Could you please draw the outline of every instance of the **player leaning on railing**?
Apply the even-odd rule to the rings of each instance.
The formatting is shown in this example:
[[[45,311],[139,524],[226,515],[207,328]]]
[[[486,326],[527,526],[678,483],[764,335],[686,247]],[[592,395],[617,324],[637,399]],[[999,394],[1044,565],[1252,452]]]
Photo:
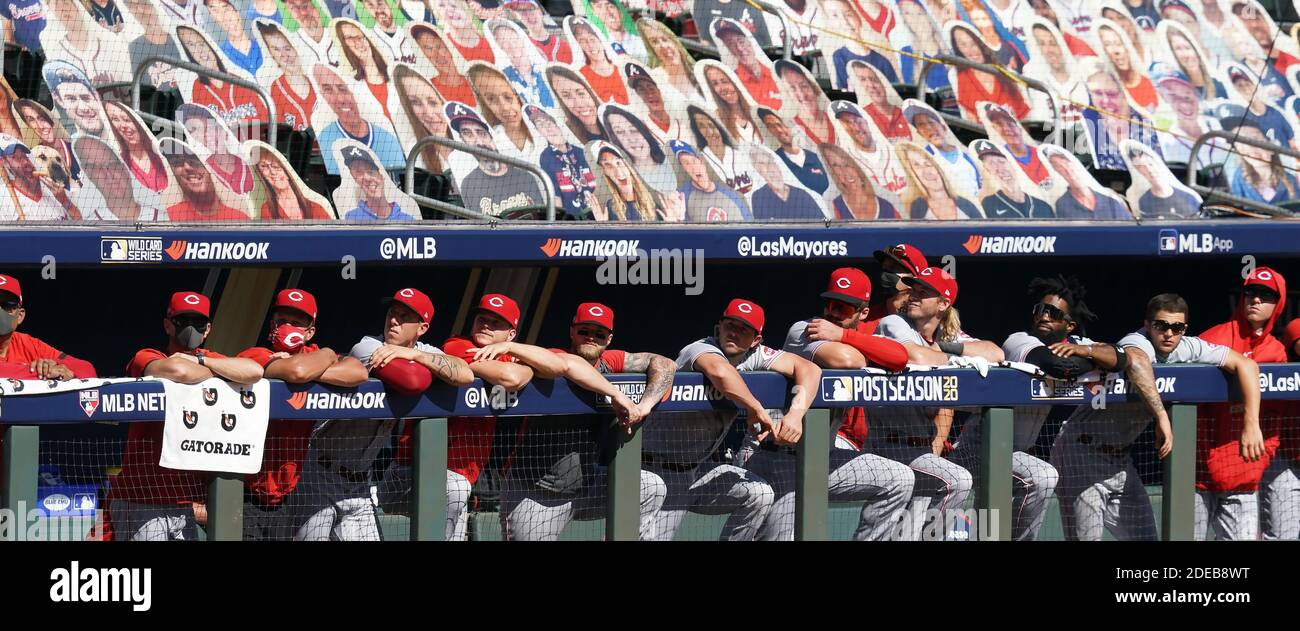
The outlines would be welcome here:
[[[619,424],[612,424],[608,415],[582,415],[526,422],[519,446],[513,452],[502,499],[501,520],[506,541],[556,540],[571,519],[595,519],[604,515],[608,478],[606,449],[618,439],[616,432],[629,432],[669,393],[675,374],[675,362],[655,353],[629,352],[608,348],[613,341],[614,313],[610,307],[593,301],[579,305],[569,328],[570,345],[567,351],[551,349],[566,361],[568,374],[585,373],[588,367],[602,374],[643,373],[647,379],[635,415],[625,416]],[[647,539],[654,515],[659,509],[666,493],[662,478],[644,469],[640,473],[640,538]]]
[[[153,541],[197,539],[197,524],[206,522],[206,474],[160,467],[164,423],[130,423],[120,472],[114,479],[108,495],[112,536],[124,539]],[[196,292],[183,291],[172,294],[163,323],[168,343],[163,351],[147,348],[138,351],[125,369],[129,377],[149,376],[185,384],[198,384],[214,376],[238,384],[253,384],[263,378],[263,368],[253,360],[239,357],[229,358],[202,347],[212,329],[209,298]]]
[[[341,446],[337,438],[323,439],[331,421],[275,420],[269,425],[264,446],[261,472],[245,478],[244,540],[281,540],[290,538],[300,522],[286,506],[292,505],[309,514],[328,513],[313,519],[330,519],[339,534],[355,532],[348,525],[362,523],[370,530],[375,531],[373,506],[360,515],[340,515],[348,501],[369,503],[368,486],[354,497],[334,497],[330,491],[345,484],[327,454]],[[292,384],[319,383],[343,387],[354,387],[365,382],[368,376],[365,366],[356,359],[310,343],[317,333],[317,304],[314,295],[299,289],[283,289],[276,295],[270,316],[269,347],[251,347],[237,356],[253,360],[263,367],[265,377]],[[369,423],[338,423],[354,430],[374,431]],[[299,495],[294,494],[300,483],[304,491]],[[332,476],[340,476],[339,480],[326,480]]]
[[[1229,348],[1186,335],[1189,308],[1184,299],[1175,294],[1161,294],[1152,298],[1146,306],[1144,328],[1119,340],[1116,370],[1125,370],[1128,392],[1138,391],[1138,402],[1078,406],[1052,447],[1051,461],[1061,474],[1057,490],[1066,540],[1101,540],[1104,528],[1119,540],[1157,540],[1157,531],[1151,504],[1130,453],[1132,444],[1155,417],[1156,423],[1156,447],[1161,458],[1167,457],[1174,449],[1171,423],[1156,387],[1151,364],[1197,363],[1214,365],[1237,377],[1244,408],[1245,423],[1258,425],[1260,394],[1258,366],[1254,361]]]
[[[825,292],[819,295],[825,300],[822,317],[796,322],[787,333],[784,349],[824,368],[859,368],[878,365],[896,373],[906,368],[907,352],[897,341],[871,335],[877,322],[863,323],[869,309],[871,283],[865,273],[855,268],[841,268],[832,272]],[[854,540],[888,540],[893,538],[896,526],[911,496],[916,476],[907,465],[873,454],[860,452],[860,445],[843,436],[846,426],[858,425],[865,437],[865,414],[860,406],[835,414],[840,430],[829,456],[828,498],[833,501],[864,502]],[[737,461],[771,482],[777,497],[758,537],[763,540],[793,540],[795,533],[795,497],[796,455],[792,447],[749,441],[742,449]]]

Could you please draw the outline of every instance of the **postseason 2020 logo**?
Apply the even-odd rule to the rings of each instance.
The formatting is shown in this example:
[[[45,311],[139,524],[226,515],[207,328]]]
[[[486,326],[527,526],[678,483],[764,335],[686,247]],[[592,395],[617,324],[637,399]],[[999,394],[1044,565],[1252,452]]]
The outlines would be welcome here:
[[[858,403],[889,402],[941,403],[958,401],[959,397],[959,381],[957,375],[870,375],[823,377],[821,385],[822,399],[827,402]]]

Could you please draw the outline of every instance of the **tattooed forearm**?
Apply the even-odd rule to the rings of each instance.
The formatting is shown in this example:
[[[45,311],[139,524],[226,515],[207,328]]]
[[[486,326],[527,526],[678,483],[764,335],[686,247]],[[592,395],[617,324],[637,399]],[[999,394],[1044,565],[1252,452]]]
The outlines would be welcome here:
[[[646,369],[646,389],[641,401],[648,401],[656,405],[670,389],[675,376],[676,364],[662,356],[653,355],[653,359],[647,359],[648,365]]]
[[[1151,362],[1144,352],[1136,348],[1126,348],[1126,353],[1129,359],[1129,365],[1126,372],[1131,390],[1136,390],[1150,413],[1158,418],[1164,414],[1164,407],[1156,386]]]
[[[474,379],[473,375],[468,366],[463,360],[443,354],[435,353],[429,353],[426,365],[435,376],[446,383],[454,385],[462,385]]]

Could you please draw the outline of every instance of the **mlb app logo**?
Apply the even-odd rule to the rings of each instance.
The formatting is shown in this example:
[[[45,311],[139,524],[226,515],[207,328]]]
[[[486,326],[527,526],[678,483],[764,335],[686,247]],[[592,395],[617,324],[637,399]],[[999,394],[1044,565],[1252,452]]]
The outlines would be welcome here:
[[[1158,242],[1158,254],[1177,253],[1179,237],[1177,229],[1163,229],[1159,231]]]
[[[822,398],[826,401],[853,401],[853,386],[851,377],[826,377],[822,379]]]

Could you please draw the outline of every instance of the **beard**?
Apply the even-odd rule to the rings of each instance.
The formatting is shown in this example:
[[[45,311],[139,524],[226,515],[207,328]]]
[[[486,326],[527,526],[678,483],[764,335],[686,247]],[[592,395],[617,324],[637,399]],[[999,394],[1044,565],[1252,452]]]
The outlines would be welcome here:
[[[580,344],[574,349],[574,353],[589,363],[593,363],[599,360],[602,352],[601,348],[593,344]]]
[[[1068,336],[1068,331],[1064,330],[1060,330],[1044,331],[1036,327],[1029,332],[1032,336],[1049,346],[1053,344],[1065,341]]]

